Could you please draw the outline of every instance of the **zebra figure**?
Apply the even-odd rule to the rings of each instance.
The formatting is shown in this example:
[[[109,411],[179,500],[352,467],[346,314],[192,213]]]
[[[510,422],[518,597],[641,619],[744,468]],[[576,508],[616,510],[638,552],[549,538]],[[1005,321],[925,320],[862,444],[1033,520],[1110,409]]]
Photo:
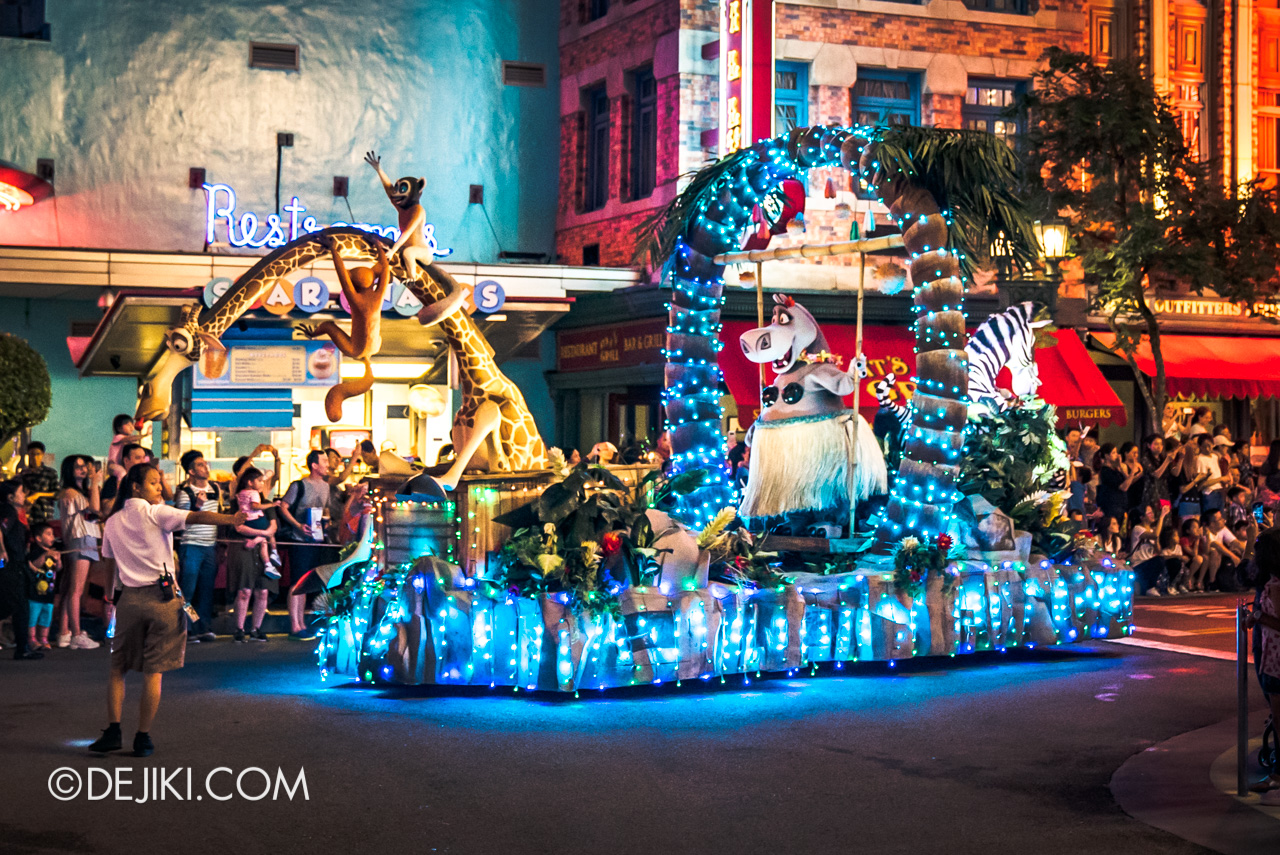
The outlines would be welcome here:
[[[896,473],[902,455],[904,440],[911,423],[910,405],[894,400],[894,388],[897,384],[897,376],[893,373],[888,373],[884,378],[874,384],[873,390],[879,405],[873,424],[873,430],[877,439],[880,443],[891,473]]]
[[[1039,387],[1038,373],[1033,354],[1035,334],[1034,330],[1048,325],[1050,321],[1034,321],[1035,307],[1031,301],[1024,301],[993,315],[974,332],[965,348],[969,358],[968,379],[968,394],[973,406],[997,411],[1007,409],[1015,399],[1034,395]],[[995,384],[998,373],[1006,366],[1010,369],[1012,376],[1012,400],[1008,392],[998,389]]]
[[[897,424],[901,430],[905,431],[911,422],[910,410],[908,406],[894,399],[894,388],[898,382],[896,376],[893,372],[886,374],[884,378],[874,384],[873,389],[881,411],[888,414]]]

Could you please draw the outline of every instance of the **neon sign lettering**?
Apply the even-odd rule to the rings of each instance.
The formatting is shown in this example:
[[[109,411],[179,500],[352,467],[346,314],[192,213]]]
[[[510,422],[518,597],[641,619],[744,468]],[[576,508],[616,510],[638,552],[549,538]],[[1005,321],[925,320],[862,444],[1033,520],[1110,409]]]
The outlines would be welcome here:
[[[288,214],[287,220],[274,213],[267,216],[264,224],[252,210],[236,214],[237,197],[235,191],[227,184],[206,184],[202,185],[206,195],[206,245],[215,243],[218,224],[222,223],[227,243],[234,247],[278,248],[304,235],[332,227],[350,227],[373,233],[393,241],[398,240],[401,233],[396,226],[336,221],[328,225],[320,225],[313,216],[300,216],[308,211],[295,195],[282,209]],[[440,248],[434,233],[434,224],[426,223],[422,230],[428,247],[436,257],[449,256],[453,249]]]

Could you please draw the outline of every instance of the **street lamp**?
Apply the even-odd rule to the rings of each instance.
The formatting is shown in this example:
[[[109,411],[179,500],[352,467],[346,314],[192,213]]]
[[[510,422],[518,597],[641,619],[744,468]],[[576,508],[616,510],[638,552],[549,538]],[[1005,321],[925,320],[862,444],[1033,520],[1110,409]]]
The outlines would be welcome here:
[[[1046,270],[1050,276],[1057,277],[1059,273],[1058,266],[1067,256],[1068,230],[1066,223],[1056,221],[1035,221],[1034,230],[1041,249],[1042,256],[1046,264]]]
[[[1001,281],[1007,281],[1012,278],[1013,268],[1013,253],[1012,246],[1002,230],[994,238],[989,249],[989,255],[996,268],[997,279]]]

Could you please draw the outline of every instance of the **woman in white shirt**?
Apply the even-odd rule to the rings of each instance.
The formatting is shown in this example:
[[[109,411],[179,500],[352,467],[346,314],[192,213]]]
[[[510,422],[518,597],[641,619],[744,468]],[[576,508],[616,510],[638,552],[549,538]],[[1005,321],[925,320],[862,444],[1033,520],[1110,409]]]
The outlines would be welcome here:
[[[82,631],[80,623],[81,601],[92,562],[99,560],[101,472],[94,472],[88,457],[81,455],[70,455],[63,460],[61,471],[62,488],[58,498],[62,537],[68,552],[64,558],[64,565],[69,571],[62,593],[57,644],[59,648],[92,649],[100,646]]]
[[[159,704],[163,672],[183,667],[186,644],[186,627],[174,572],[172,533],[192,524],[237,526],[244,523],[245,513],[229,514],[180,510],[164,504],[160,469],[151,464],[136,464],[124,475],[111,513],[104,524],[102,556],[111,563],[109,578],[113,578],[116,597],[116,631],[111,643],[111,667],[108,691],[109,726],[89,748],[100,753],[122,748],[120,724],[127,670],[136,670],[144,674],[138,731],[134,741],[134,756],[149,756],[155,748],[148,734]]]

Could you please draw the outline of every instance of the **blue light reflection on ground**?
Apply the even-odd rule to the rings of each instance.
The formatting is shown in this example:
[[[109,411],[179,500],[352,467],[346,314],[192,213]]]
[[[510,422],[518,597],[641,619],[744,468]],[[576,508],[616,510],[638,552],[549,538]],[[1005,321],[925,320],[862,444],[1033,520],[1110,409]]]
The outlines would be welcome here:
[[[311,660],[274,662],[268,667],[234,671],[219,687],[224,690],[279,699],[288,698],[335,709],[474,730],[537,732],[582,729],[597,733],[651,726],[660,721],[663,731],[724,733],[738,727],[784,722],[798,718],[857,716],[859,724],[892,724],[944,694],[975,715],[991,703],[1030,704],[1061,690],[1063,681],[1080,681],[1080,692],[1094,695],[1112,688],[1116,674],[1108,673],[1105,688],[1091,675],[1112,671],[1123,654],[1105,646],[979,654],[962,658],[904,660],[891,670],[883,663],[848,663],[838,672],[827,663],[813,677],[807,669],[788,677],[786,673],[710,680],[585,692],[576,700],[571,694],[514,692],[510,688],[373,685],[352,681],[318,680]]]

